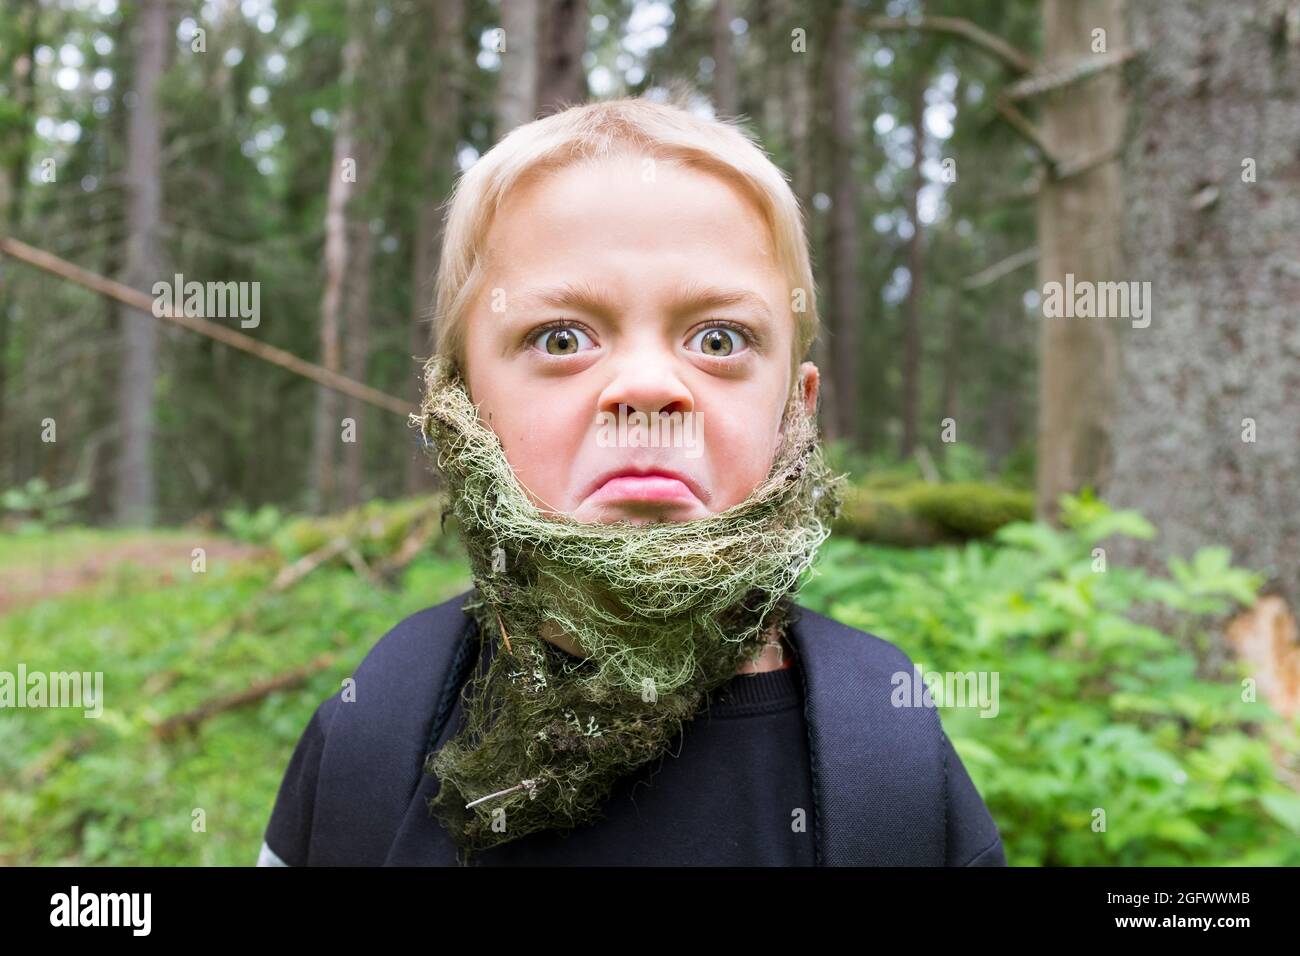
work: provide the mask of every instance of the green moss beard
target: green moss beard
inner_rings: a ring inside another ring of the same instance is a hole
[[[711,693],[761,652],[764,635],[781,626],[842,501],[843,477],[832,475],[822,459],[815,423],[795,385],[785,407],[778,450],[768,475],[746,500],[722,512],[691,521],[650,524],[586,523],[541,511],[520,486],[495,433],[481,421],[455,365],[437,355],[425,366],[425,395],[419,415],[412,416],[433,450],[467,549],[478,594],[465,605],[497,652],[464,688],[465,724],[425,765],[442,783],[430,805],[468,861],[470,854],[544,829],[564,830],[593,822],[618,779],[665,752],[685,721],[692,719]],[[544,625],[575,641],[585,657],[568,655],[541,636]]]

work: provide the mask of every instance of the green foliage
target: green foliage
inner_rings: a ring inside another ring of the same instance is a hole
[[[983,719],[975,708],[944,707],[940,717],[1004,835],[1009,861],[1021,865],[1300,865],[1300,796],[1279,782],[1281,760],[1295,773],[1300,734],[1261,702],[1242,701],[1239,665],[1199,662],[1190,642],[1142,623],[1139,610],[1162,607],[1190,626],[1252,597],[1260,579],[1232,565],[1225,550],[1207,547],[1160,576],[1097,560],[1099,543],[1115,537],[1149,537],[1153,529],[1140,517],[1085,497],[1064,501],[1064,530],[1018,521],[965,546],[902,550],[831,537],[800,603],[896,643],[927,671],[998,673],[998,714]],[[439,536],[390,588],[377,586],[344,563],[323,565],[283,594],[267,590],[275,569],[266,562],[219,566],[163,587],[140,575],[115,574],[94,588],[0,616],[0,642],[7,668],[23,661],[29,670],[102,670],[105,696],[103,717],[88,720],[77,710],[13,710],[0,726],[0,864],[249,865],[254,858],[288,759],[311,714],[394,622],[469,587],[468,567]],[[314,661],[330,651],[336,660],[301,686],[208,720],[191,736],[163,743],[151,731],[157,721]],[[315,524],[321,542],[374,521],[400,544],[416,513],[430,514],[429,499],[368,505],[347,519],[293,520],[279,530],[301,541]],[[103,542],[80,530],[47,535],[43,553],[69,561]],[[0,542],[9,559],[27,561],[33,538]],[[206,814],[206,831],[191,829],[196,807]],[[1092,830],[1096,809],[1105,810],[1105,831]],[[381,532],[361,543],[378,550]]]
[[[70,522],[73,517],[73,505],[87,496],[89,490],[86,482],[75,482],[59,489],[51,489],[43,478],[37,477],[30,480],[23,486],[6,490],[0,497],[0,506],[6,513],[6,523],[14,522],[19,532],[38,532]]]
[[[326,546],[331,542],[342,538],[350,541],[365,560],[393,555],[408,535],[423,527],[436,524],[435,537],[440,533],[443,499],[437,495],[391,501],[375,500],[337,515],[322,517],[303,517],[284,522],[270,538],[272,546],[285,560],[294,560]]]
[[[339,687],[382,634],[403,617],[469,587],[465,562],[429,554],[409,564],[392,590],[378,586],[346,567],[322,566],[285,593],[267,591],[274,569],[263,561],[232,567],[214,563],[205,574],[187,575],[163,588],[139,576],[114,575],[88,591],[37,604],[0,618],[0,645],[6,670],[23,661],[29,671],[103,671],[104,710],[96,720],[75,709],[13,709],[0,724],[0,864],[167,865],[252,865],[288,759],[314,708]],[[336,654],[332,664],[299,687],[209,719],[193,735],[162,743],[152,731],[158,721],[305,665],[328,653]],[[203,809],[207,830],[192,830],[193,810]],[[80,740],[73,754],[62,749]]]
[[[238,540],[251,544],[264,544],[270,541],[273,536],[286,522],[286,517],[280,509],[273,505],[262,505],[255,513],[242,508],[227,509],[222,516],[223,524],[227,531]]]
[[[1230,564],[1225,549],[1204,548],[1189,561],[1171,561],[1171,578],[1102,562],[1094,549],[1111,536],[1149,538],[1154,531],[1144,519],[1086,497],[1065,500],[1063,529],[1017,522],[960,549],[897,551],[832,538],[801,603],[894,642],[927,671],[998,674],[1000,707],[993,718],[964,707],[940,710],[944,724],[1001,829],[1011,863],[1027,865],[1300,865],[1300,798],[1280,782],[1273,754],[1286,755],[1294,774],[1300,727],[1285,722],[1263,702],[1243,702],[1237,664],[1206,677],[1187,644],[1144,623],[1138,611],[1162,607],[1183,613],[1190,624],[1252,599],[1261,579]],[[1097,809],[1105,812],[1105,831],[1093,831]]]

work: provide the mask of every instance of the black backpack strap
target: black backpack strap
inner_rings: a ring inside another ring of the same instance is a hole
[[[789,629],[804,669],[810,762],[813,776],[816,865],[849,866],[945,865],[946,848],[945,748],[941,724],[934,707],[894,707],[891,698],[898,674],[912,675],[912,661],[895,645],[799,606]]]
[[[450,717],[456,708],[457,700],[474,669],[475,662],[480,659],[481,649],[476,621],[470,617],[467,630],[459,642],[451,665],[447,670],[431,726],[425,752],[431,752],[437,748]]]
[[[422,777],[430,734],[437,720],[445,723],[455,697],[448,688],[467,645],[478,646],[478,640],[470,640],[472,619],[461,608],[470,591],[411,616],[399,623],[373,647],[354,673],[356,700],[346,702],[336,693],[321,755],[311,829],[311,863],[319,865],[382,865]]]

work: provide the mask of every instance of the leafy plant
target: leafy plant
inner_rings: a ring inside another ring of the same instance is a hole
[[[288,517],[274,505],[265,504],[254,512],[250,512],[243,508],[227,509],[222,516],[223,524],[227,531],[238,540],[251,544],[263,544],[269,542],[285,523]]]
[[[20,487],[7,490],[0,496],[0,506],[5,510],[20,532],[29,533],[37,532],[68,523],[73,517],[73,505],[87,496],[89,492],[88,484],[79,480],[60,489],[51,489],[44,478],[36,477]]]
[[[1144,607],[1174,610],[1191,626],[1253,599],[1261,578],[1231,564],[1225,548],[1205,547],[1189,560],[1173,559],[1168,577],[1099,561],[1094,549],[1111,537],[1150,538],[1155,530],[1139,514],[1112,509],[1089,495],[1063,501],[1063,530],[1024,521],[1005,526],[989,541],[973,541],[958,549],[895,550],[831,538],[800,603],[894,642],[927,670],[999,675],[997,716],[982,719],[974,709],[942,709],[941,719],[998,823],[1012,864],[1127,865],[1300,864],[1300,797],[1279,779],[1283,771],[1296,772],[1300,727],[1279,717],[1264,701],[1243,700],[1240,665],[1229,661],[1211,680],[1197,674],[1200,663],[1184,642],[1141,622]]]

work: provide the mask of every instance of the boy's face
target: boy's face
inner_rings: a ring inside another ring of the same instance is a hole
[[[471,398],[498,437],[517,477],[538,507],[586,522],[690,520],[719,512],[743,501],[768,474],[777,446],[782,413],[789,392],[794,330],[788,287],[759,211],[739,188],[707,172],[628,156],[571,165],[519,184],[507,195],[488,233],[484,255],[485,280],[466,320],[465,373]],[[801,393],[810,411],[815,409],[819,373],[810,362],[799,367]],[[657,438],[633,413],[661,414]]]

